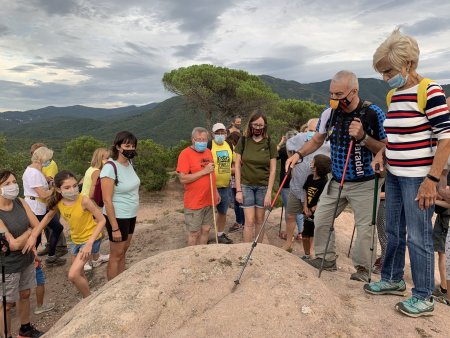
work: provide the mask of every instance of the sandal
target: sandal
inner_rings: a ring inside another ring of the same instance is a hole
[[[242,229],[242,225],[238,224],[239,223],[234,223],[229,229],[229,233],[237,232],[238,231]]]
[[[301,233],[297,234],[297,235],[295,239],[298,240],[302,240],[302,234]]]
[[[284,239],[282,240],[287,240],[287,236],[286,232],[283,231],[279,233],[279,238]]]

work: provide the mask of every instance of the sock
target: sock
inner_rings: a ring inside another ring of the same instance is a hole
[[[440,289],[442,293],[447,294],[447,289],[445,289],[441,286],[440,285]]]
[[[218,232],[217,235],[218,237],[222,236],[224,232]]]

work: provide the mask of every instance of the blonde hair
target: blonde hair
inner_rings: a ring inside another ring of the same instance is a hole
[[[94,151],[91,162],[91,167],[101,169],[103,166],[103,159],[105,156],[108,157],[110,156],[110,152],[108,149],[104,148],[99,148]]]
[[[373,67],[377,72],[381,72],[382,70],[378,68],[378,63],[385,58],[395,70],[400,71],[403,65],[404,65],[411,61],[411,70],[416,70],[419,60],[420,50],[417,41],[413,37],[401,34],[400,29],[396,28],[391,34],[376,50],[373,56]]]
[[[36,143],[32,145],[30,149],[31,156],[32,154],[33,156],[33,154],[38,148],[42,147],[46,147],[47,146],[43,143]]]
[[[31,157],[32,162],[37,162],[42,163],[51,160],[53,157],[53,151],[45,147],[40,147],[34,151]]]

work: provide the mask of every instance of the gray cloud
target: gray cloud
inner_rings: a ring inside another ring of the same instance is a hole
[[[125,44],[126,46],[135,52],[139,55],[145,55],[150,57],[154,57],[155,56],[156,48],[143,45],[139,45],[135,43],[127,41]]]
[[[21,65],[9,69],[7,70],[19,73],[27,72],[31,70],[36,68],[36,66],[30,65]]]
[[[6,25],[2,24],[0,24],[0,36],[5,35],[9,33],[9,29]]]
[[[200,50],[203,46],[203,43],[194,43],[185,45],[181,46],[178,46],[174,47],[175,51],[174,56],[180,57],[186,59],[195,59],[197,56]]]
[[[405,25],[403,30],[407,34],[414,35],[412,36],[423,35],[428,36],[435,33],[449,31],[450,29],[450,21],[448,17],[430,17],[417,22],[410,25]]]
[[[37,7],[42,9],[50,15],[66,15],[76,12],[81,8],[76,0],[34,0]]]
[[[90,61],[86,59],[81,57],[68,55],[63,55],[65,56],[56,57],[49,60],[50,61],[50,65],[54,68],[59,68],[80,69],[84,69],[90,67],[91,67]]]

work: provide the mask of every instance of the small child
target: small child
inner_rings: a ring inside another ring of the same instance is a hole
[[[317,154],[310,164],[311,170],[313,174],[309,175],[303,187],[305,191],[304,214],[304,227],[302,235],[302,241],[305,254],[301,259],[310,259],[311,253],[311,246],[313,242],[314,232],[314,216],[320,196],[328,180],[327,174],[331,172],[331,160],[327,155]]]
[[[55,187],[53,195],[49,198],[48,207],[49,211],[41,221],[38,227],[34,228],[30,237],[23,250],[24,252],[33,248],[35,244],[37,236],[50,221],[55,214],[59,210],[63,218],[68,222],[73,243],[71,248],[72,262],[68,275],[69,280],[76,286],[84,298],[88,297],[90,293],[88,282],[84,272],[84,266],[90,258],[92,254],[98,253],[100,249],[101,239],[101,232],[106,222],[105,218],[100,210],[92,201],[89,197],[80,194],[78,188],[78,183],[74,175],[67,171],[61,171],[54,177]]]

